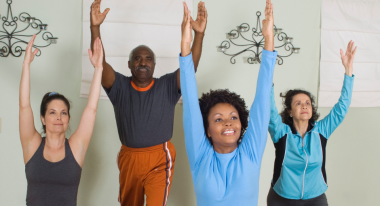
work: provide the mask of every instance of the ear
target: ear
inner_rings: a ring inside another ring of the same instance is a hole
[[[128,61],[128,68],[131,69],[131,61]]]
[[[46,125],[45,120],[43,116],[41,116],[41,121],[43,125]]]
[[[211,134],[209,129],[208,127],[206,133],[207,131],[207,137],[211,137]]]
[[[287,111],[290,117],[292,117],[292,110],[289,110]]]

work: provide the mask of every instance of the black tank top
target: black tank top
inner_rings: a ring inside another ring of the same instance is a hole
[[[67,138],[65,141],[65,158],[58,162],[50,162],[43,157],[43,152],[45,144],[45,138],[42,138],[42,141],[38,149],[32,157],[27,163],[25,167],[26,176],[28,184],[27,189],[26,205],[31,206],[75,206],[77,202],[77,195],[81,174],[81,168],[74,157],[71,150]]]

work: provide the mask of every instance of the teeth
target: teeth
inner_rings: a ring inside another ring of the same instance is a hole
[[[235,132],[233,131],[227,131],[222,134],[231,134]]]

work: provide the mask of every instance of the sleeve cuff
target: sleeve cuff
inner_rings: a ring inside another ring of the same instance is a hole
[[[273,52],[265,50],[264,48],[262,51],[262,58],[265,56],[269,58],[277,58],[277,52],[275,49]]]
[[[190,54],[184,57],[181,56],[181,54],[180,52],[179,57],[180,63],[185,63],[191,61],[192,61],[192,51]]]

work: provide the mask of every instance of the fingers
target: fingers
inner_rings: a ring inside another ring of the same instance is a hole
[[[184,10],[183,23],[186,22],[187,10],[187,6],[185,2],[183,2]]]
[[[108,7],[103,13],[105,17],[106,16],[110,10]]]
[[[34,50],[33,55],[34,57],[39,51],[38,47],[37,49]]]
[[[340,51],[341,59],[343,59],[344,58],[343,51],[341,48]]]
[[[357,46],[356,46],[353,52],[353,56],[355,56],[357,48]]]
[[[30,51],[31,52],[32,51],[32,47],[34,43],[35,37],[36,39],[36,34],[34,34],[31,39],[28,43],[26,50],[26,51]]]

